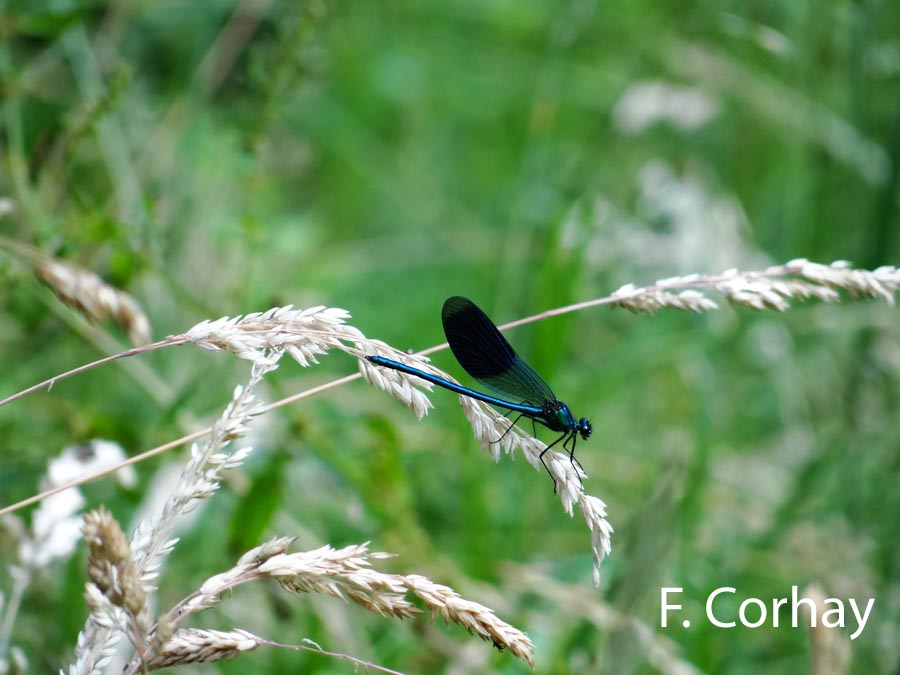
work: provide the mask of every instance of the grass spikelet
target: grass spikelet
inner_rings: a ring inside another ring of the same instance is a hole
[[[146,605],[146,593],[140,582],[125,535],[118,523],[106,509],[102,507],[85,515],[83,531],[84,539],[90,550],[87,567],[89,577],[93,583],[113,604],[124,609],[133,617],[137,617]]]
[[[460,625],[470,632],[491,643],[498,649],[507,649],[518,658],[533,667],[534,644],[524,633],[502,621],[487,607],[478,603],[466,600],[449,587],[435,583],[422,576],[416,575],[406,575],[403,579],[408,588],[430,609],[433,614],[441,616],[446,622]]]
[[[151,328],[149,320],[137,301],[130,295],[106,283],[94,273],[65,262],[47,258],[36,263],[35,272],[39,279],[48,286],[62,303],[76,309],[87,318],[94,321],[103,321],[110,318],[129,335],[130,342],[135,345],[145,345],[151,341]]]
[[[257,648],[262,640],[248,631],[237,629],[226,631],[208,629],[189,628],[176,631],[145,660],[142,665],[143,669],[149,671],[195,663],[210,663],[218,661],[232,659],[243,653]]]

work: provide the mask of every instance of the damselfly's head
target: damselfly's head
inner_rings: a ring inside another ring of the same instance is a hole
[[[583,440],[587,439],[591,436],[592,432],[592,426],[589,420],[585,418],[581,418],[577,423],[576,427],[576,431],[580,434]]]

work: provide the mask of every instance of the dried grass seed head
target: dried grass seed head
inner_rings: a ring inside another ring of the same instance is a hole
[[[38,263],[35,268],[35,272],[39,279],[46,284],[63,303],[76,309],[90,320],[101,321],[112,318],[116,324],[127,332],[132,343],[136,345],[148,344],[151,339],[151,328],[149,320],[137,301],[130,295],[108,284],[92,272],[58,260],[47,258]]]

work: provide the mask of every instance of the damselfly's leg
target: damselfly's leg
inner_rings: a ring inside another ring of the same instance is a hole
[[[544,460],[544,455],[556,445],[563,441],[563,446],[565,449],[565,440],[570,436],[569,432],[558,438],[554,442],[549,445],[540,453],[539,458],[546,471],[553,481],[553,485],[554,495],[557,491],[557,482],[555,478]]]
[[[566,441],[563,444],[563,448],[569,452],[570,462],[573,468],[577,470],[580,469],[582,473],[586,474],[583,467],[574,455],[577,438],[577,432],[573,431]],[[583,481],[579,475],[579,479],[583,489]],[[566,447],[570,440],[571,442],[571,448]]]
[[[491,441],[492,444],[498,443],[503,440],[503,439],[512,429],[525,413],[520,413],[516,418],[504,432],[497,440]],[[507,412],[512,412],[511,410]]]

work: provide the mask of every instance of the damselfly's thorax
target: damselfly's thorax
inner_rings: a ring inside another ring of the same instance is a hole
[[[558,400],[551,400],[544,403],[540,417],[543,424],[553,431],[560,432],[566,432],[570,431],[578,425],[568,406],[564,403]]]
[[[546,401],[543,405],[539,420],[552,431],[563,432],[580,435],[585,440],[592,435],[592,426],[590,421],[585,418],[575,419],[568,406],[559,400]]]

